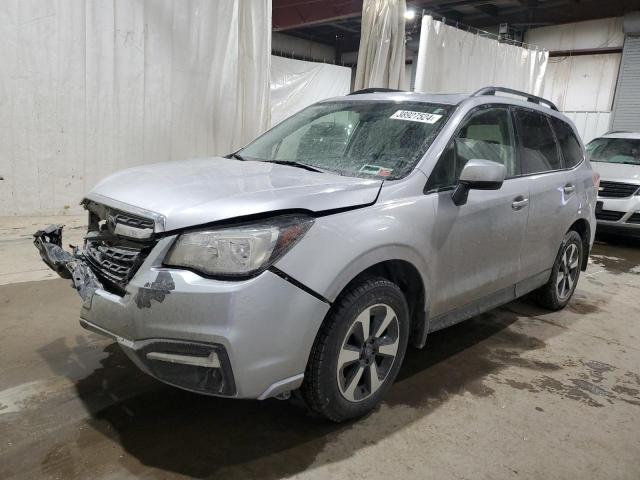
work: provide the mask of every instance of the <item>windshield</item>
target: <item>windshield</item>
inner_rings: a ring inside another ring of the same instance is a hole
[[[640,165],[640,139],[620,138],[600,138],[594,140],[587,145],[586,150],[590,160],[596,162],[619,163],[636,165]]]
[[[239,152],[242,158],[249,160],[287,162],[295,162],[349,176],[369,177],[400,178],[408,174],[426,151],[444,123],[452,106],[414,102],[343,101],[312,105],[284,121],[257,139]]]

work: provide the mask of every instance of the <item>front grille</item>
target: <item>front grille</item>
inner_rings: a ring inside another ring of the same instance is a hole
[[[627,221],[627,223],[629,223],[640,224],[640,212],[635,212]]]
[[[609,210],[601,210],[598,212],[596,212],[596,219],[598,220],[611,221],[616,221],[620,220],[623,216],[624,212],[613,211]]]
[[[149,219],[111,208],[94,202],[86,201],[85,206],[89,211],[89,227],[84,246],[83,255],[98,278],[103,282],[105,289],[113,293],[123,295],[127,284],[140,267],[155,244],[153,237],[143,240],[116,235],[115,230],[119,224],[138,229],[154,229],[154,221]]]
[[[125,225],[143,229],[154,229],[155,224],[153,220],[141,217],[117,210],[113,209],[111,211],[112,219],[117,223],[123,224]]]
[[[610,198],[623,198],[631,196],[638,190],[639,186],[635,184],[630,184],[617,182],[605,181],[601,181],[598,194],[599,197]]]
[[[96,267],[101,275],[114,283],[124,286],[135,272],[140,265],[145,256],[141,257],[141,250],[128,247],[119,247],[98,241],[91,241],[87,243],[85,250],[85,256],[92,266]]]

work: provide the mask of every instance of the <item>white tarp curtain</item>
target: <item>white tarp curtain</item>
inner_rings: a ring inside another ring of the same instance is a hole
[[[271,59],[271,124],[275,125],[291,115],[316,102],[331,97],[349,94],[351,79],[351,68],[328,64],[296,60],[273,55]]]
[[[545,72],[548,60],[548,51],[530,49],[504,43],[450,26],[435,20],[430,16],[423,16],[414,90],[422,92],[437,93],[470,93],[485,86],[499,86],[512,88],[538,95],[542,93]]]
[[[77,205],[83,194],[106,174],[132,165],[223,153],[227,153],[253,138],[269,126],[269,74],[271,30],[271,0],[117,0],[113,1],[91,0],[3,0],[0,4],[0,139],[0,214],[49,214],[79,211]]]
[[[373,87],[401,88],[404,83],[405,67],[405,20],[404,16],[406,8],[406,0],[364,0],[362,12],[361,34],[354,90]]]

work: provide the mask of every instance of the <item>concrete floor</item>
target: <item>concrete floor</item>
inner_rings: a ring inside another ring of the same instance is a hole
[[[366,419],[338,426],[308,417],[293,405],[278,401],[237,401],[204,397],[168,387],[141,374],[111,342],[80,328],[77,322],[80,300],[65,280],[32,281],[14,270],[11,282],[0,286],[0,478],[116,479],[137,477],[161,479],[195,477],[276,479],[287,477],[311,479],[342,478],[448,478],[640,479],[640,243],[626,242],[612,244],[598,243],[569,308],[550,314],[525,298],[431,336],[425,351],[410,350],[398,380],[384,404]],[[14,238],[14,249],[27,241]]]

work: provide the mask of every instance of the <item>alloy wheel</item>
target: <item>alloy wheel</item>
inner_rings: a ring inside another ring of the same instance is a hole
[[[398,352],[399,342],[399,325],[396,313],[388,304],[377,304],[367,308],[359,314],[349,328],[341,345],[337,365],[337,379],[340,392],[346,399],[352,402],[360,402],[371,396],[382,386],[392,367]]]
[[[556,292],[559,300],[564,301],[570,296],[578,276],[579,262],[579,251],[577,245],[574,243],[570,243],[565,249],[561,256],[560,263],[556,280]]]

